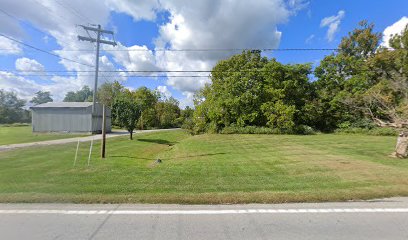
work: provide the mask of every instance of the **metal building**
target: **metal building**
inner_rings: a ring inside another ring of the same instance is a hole
[[[101,104],[97,103],[95,109],[96,114],[92,116],[92,102],[51,102],[31,107],[32,113],[32,124],[33,132],[56,132],[79,133],[100,133],[102,130],[102,120],[103,108]],[[106,107],[106,126],[107,132],[111,132],[111,110]]]

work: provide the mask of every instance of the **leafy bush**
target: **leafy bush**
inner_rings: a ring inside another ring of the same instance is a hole
[[[399,131],[393,128],[381,128],[377,127],[372,129],[362,128],[354,128],[350,127],[350,128],[339,129],[335,130],[335,133],[340,134],[361,134],[377,136],[397,136]]]
[[[296,134],[309,135],[317,133],[311,128],[311,127],[303,125],[295,127],[293,130],[279,130],[281,129],[263,127],[251,126],[240,127],[236,125],[230,125],[232,126],[225,127],[219,132],[222,134]]]
[[[11,124],[0,124],[0,127],[22,127],[31,126],[31,124],[27,123],[13,123]]]
[[[232,126],[225,127],[219,132],[222,134],[279,134],[282,133],[278,130],[265,127],[248,126],[244,127],[240,127],[235,125],[230,125]]]

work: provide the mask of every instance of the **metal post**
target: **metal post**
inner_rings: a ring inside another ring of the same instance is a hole
[[[76,151],[74,162],[73,166],[75,167],[77,159],[78,152],[79,148],[80,141],[78,138],[78,141]]]
[[[91,142],[89,154],[88,159],[88,164],[87,164],[89,168],[90,163],[90,161],[92,150],[93,144],[93,140],[92,138]]]
[[[95,116],[96,114],[96,98],[98,81],[99,65],[99,55],[100,45],[101,29],[101,25],[98,25],[97,37],[96,44],[96,51],[95,70],[95,76],[94,87],[93,98],[92,115]]]
[[[102,127],[102,140],[101,153],[101,157],[104,158],[105,158],[105,152],[106,136],[106,113],[105,104],[103,104],[103,110]]]

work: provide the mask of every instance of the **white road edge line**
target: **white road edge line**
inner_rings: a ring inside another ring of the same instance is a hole
[[[305,214],[312,213],[310,214],[331,213],[408,213],[408,208],[340,208],[332,209],[240,209],[232,210],[234,209],[226,210],[45,210],[30,210],[18,209],[0,210],[0,214],[48,214],[71,215],[210,215],[233,214]]]

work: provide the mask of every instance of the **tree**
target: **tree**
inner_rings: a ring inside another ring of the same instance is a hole
[[[311,107],[316,116],[315,123],[317,128],[326,131],[332,131],[342,124],[347,123],[355,123],[362,122],[365,118],[360,108],[356,107],[361,98],[361,95],[369,88],[378,82],[376,75],[372,72],[367,64],[368,60],[375,55],[378,48],[381,37],[381,33],[374,33],[374,24],[369,24],[365,21],[362,21],[357,28],[348,34],[348,36],[343,38],[340,44],[338,53],[327,56],[321,61],[320,65],[316,68],[315,73],[317,81],[313,83],[316,90],[317,96],[313,106]]]
[[[101,85],[98,89],[97,96],[98,102],[99,102],[111,108],[112,109],[115,99],[124,91],[124,87],[117,81],[113,81],[115,82],[107,82]]]
[[[66,102],[90,102],[92,101],[93,91],[90,90],[89,86],[84,86],[81,90],[74,92],[71,91],[67,93],[63,101]]]
[[[194,114],[195,132],[207,131],[218,132],[224,128],[232,125],[240,127],[253,126],[263,127],[267,126],[284,131],[292,131],[295,126],[309,123],[303,112],[308,102],[312,99],[313,89],[308,77],[311,71],[310,64],[285,65],[278,62],[274,59],[269,60],[261,55],[261,51],[245,51],[241,54],[233,56],[229,59],[221,61],[213,68],[211,80],[212,84],[207,86],[197,95]]]
[[[126,90],[114,101],[114,107],[116,110],[116,123],[121,127],[126,129],[130,134],[130,140],[133,140],[133,132],[135,128],[136,130],[137,123],[141,115],[142,109],[142,105],[135,96],[135,92],[133,92]]]
[[[154,114],[153,110],[158,101],[159,97],[160,97],[158,93],[151,90],[146,87],[141,87],[137,89],[136,89],[134,93],[134,96],[141,105],[142,110],[141,117],[138,123],[138,125],[140,129],[144,129],[145,126],[152,127],[157,122],[155,121],[152,122],[152,114]]]
[[[49,102],[53,102],[53,100],[51,96],[50,92],[44,91],[39,91],[35,93],[36,95],[32,98],[33,99],[29,102],[32,103],[35,105],[37,105]]]
[[[370,68],[376,75],[377,83],[368,89],[361,98],[358,107],[371,119],[380,127],[389,127],[404,128],[408,127],[408,41],[408,24],[402,34],[393,36],[390,40],[390,45],[394,50],[380,49],[367,63]]]
[[[180,118],[180,113],[179,102],[175,99],[172,97],[168,98],[163,101],[158,102],[155,107],[160,128],[166,128],[179,127],[180,123],[178,121],[179,116]]]
[[[25,105],[26,103],[27,102],[17,97],[16,93],[12,92],[8,92],[0,89],[0,124],[5,124],[21,122],[29,122],[30,120],[29,112],[23,108]]]

